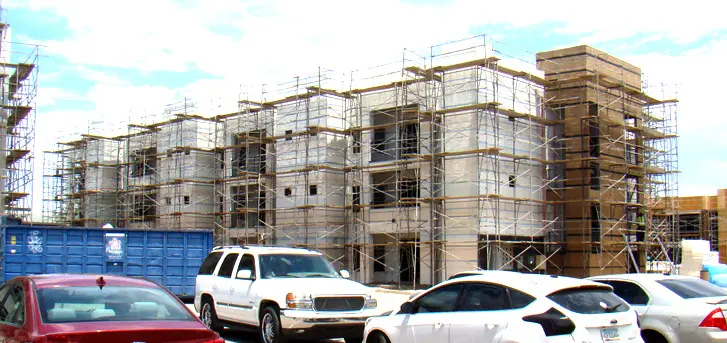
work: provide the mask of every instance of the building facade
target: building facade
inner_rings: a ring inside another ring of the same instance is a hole
[[[362,282],[408,285],[432,285],[461,270],[501,269],[580,276],[645,269],[647,259],[669,259],[674,227],[637,223],[650,201],[659,201],[677,190],[671,185],[676,156],[655,151],[673,138],[668,131],[677,121],[670,110],[677,102],[653,99],[642,92],[639,69],[587,46],[537,54],[538,72],[517,71],[501,65],[500,58],[481,53],[478,46],[463,58],[460,49],[440,53],[419,65],[411,64],[386,72],[378,70],[349,83],[344,89],[328,74],[297,78],[272,100],[241,100],[238,112],[208,117],[181,115],[165,122],[129,126],[129,135],[114,137],[85,136],[48,155],[52,169],[63,175],[51,190],[62,201],[47,204],[45,220],[85,226],[99,226],[106,222],[125,227],[215,228],[219,244],[278,244],[307,246],[324,252],[338,267],[348,269]],[[661,175],[667,182],[655,183]]]

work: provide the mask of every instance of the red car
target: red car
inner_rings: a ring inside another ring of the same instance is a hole
[[[149,280],[117,276],[56,274],[16,277],[5,283],[0,289],[0,342],[27,343],[83,343],[90,342],[113,343],[150,343],[163,342],[186,343],[224,343],[223,339],[216,333],[207,328],[182,302],[165,288]]]

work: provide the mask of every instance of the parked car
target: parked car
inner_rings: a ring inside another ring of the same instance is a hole
[[[631,274],[596,276],[588,279],[611,285],[617,295],[625,300],[638,312],[643,339],[648,343],[717,342],[727,342],[727,324],[724,311],[727,307],[727,291],[697,277],[641,273]]]
[[[228,246],[214,249],[203,262],[196,280],[196,287],[194,304],[203,322],[211,328],[219,331],[225,326],[242,326],[254,328],[260,332],[261,340],[266,343],[284,342],[288,337],[321,339],[326,338],[344,338],[346,342],[362,342],[365,318],[378,314],[377,301],[373,296],[373,289],[350,279],[347,271],[337,272],[320,252],[296,248],[259,246]]]
[[[0,287],[0,342],[32,342],[36,343],[75,342],[79,343],[94,342],[145,342],[224,343],[219,335],[205,326],[181,301],[162,286],[144,279],[118,276],[73,275],[68,274],[48,274],[40,275],[15,277]]]
[[[477,342],[608,342],[616,341],[641,342],[636,314],[625,302],[613,293],[610,286],[590,281],[573,278],[500,271],[481,271],[473,275],[459,277],[443,282],[402,304],[401,309],[387,316],[375,317],[368,320],[364,331],[366,343],[383,343],[414,342],[418,343]]]

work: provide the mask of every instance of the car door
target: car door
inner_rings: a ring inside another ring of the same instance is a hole
[[[400,341],[404,342],[427,343],[444,343],[449,342],[449,328],[450,322],[455,311],[464,287],[463,283],[457,283],[444,286],[431,291],[415,300],[413,304],[413,313],[406,315],[402,322],[402,326],[401,330],[402,336]]]
[[[232,287],[232,277],[240,255],[237,253],[230,253],[225,255],[217,273],[213,286],[213,296],[216,304],[215,308],[217,312],[217,316],[221,319],[232,320],[233,316],[232,310],[230,306],[232,299],[231,289]]]
[[[20,283],[13,282],[5,285],[0,291],[0,342],[5,343],[14,343],[25,342],[29,340],[29,333],[25,330],[24,326],[26,319],[25,311],[26,312],[24,288]]]
[[[252,254],[246,253],[241,258],[237,268],[230,283],[230,312],[239,322],[256,325],[257,321],[253,312],[254,298],[255,294],[252,293],[252,286],[256,279],[255,257]],[[253,278],[245,279],[237,278],[237,273],[242,270],[250,270]]]
[[[478,283],[468,283],[455,315],[451,316],[449,338],[451,342],[493,342],[506,330],[511,318],[519,313],[521,309],[534,300],[531,296],[496,284]],[[516,298],[517,306],[513,306],[510,300],[511,291]]]

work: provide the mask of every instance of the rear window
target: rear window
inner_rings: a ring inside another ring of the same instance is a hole
[[[595,314],[624,312],[628,310],[629,306],[619,297],[609,290],[595,288],[566,289],[552,294],[546,297],[559,305],[573,312],[584,314]]]
[[[45,288],[36,290],[41,315],[44,323],[63,323],[101,321],[135,321],[168,320],[194,321],[195,319],[175,298],[160,288],[108,286],[102,288],[95,287],[79,287]]]
[[[655,281],[662,285],[674,293],[685,299],[711,297],[727,296],[727,291],[704,280],[695,278],[693,279],[666,279]]]
[[[223,253],[224,252],[215,252],[208,255],[203,262],[199,270],[198,275],[212,275]]]

